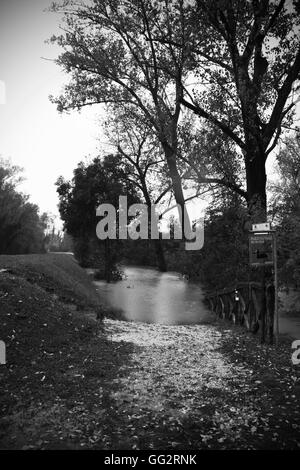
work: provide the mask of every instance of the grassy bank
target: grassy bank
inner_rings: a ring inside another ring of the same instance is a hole
[[[0,256],[0,269],[6,269],[8,273],[17,278],[23,279],[30,284],[39,286],[49,294],[53,294],[53,299],[58,299],[65,303],[71,303],[81,308],[100,306],[100,302],[94,287],[84,270],[80,268],[72,254],[62,254],[50,253],[41,255],[22,255],[10,256],[4,255]]]
[[[100,318],[104,312],[91,280],[70,255],[58,254],[45,255],[0,256],[0,328],[0,339],[6,343],[7,363],[0,366],[0,448],[27,448],[38,444],[56,448],[61,446],[61,434],[57,428],[64,422],[64,429],[67,434],[70,411],[79,406],[84,400],[85,406],[93,406],[99,386],[110,374],[114,374],[118,364],[114,349],[103,333],[101,322],[96,320],[96,312]],[[64,434],[63,447],[68,448],[68,437]],[[72,427],[71,434],[75,432]]]

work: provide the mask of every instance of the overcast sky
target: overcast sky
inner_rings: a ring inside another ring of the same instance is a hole
[[[57,33],[60,20],[59,15],[43,11],[50,5],[51,0],[0,0],[0,155],[5,158],[10,158],[12,162],[24,168],[25,181],[19,189],[30,195],[30,200],[38,205],[42,211],[58,214],[57,206],[58,200],[54,183],[60,175],[70,178],[77,163],[87,157],[94,157],[98,152],[99,142],[105,142],[100,123],[101,106],[85,108],[79,113],[74,111],[69,114],[60,115],[48,98],[50,94],[57,95],[69,78],[51,61],[43,58],[55,59],[61,50],[55,46],[45,44],[45,40]],[[195,202],[188,207],[192,218],[199,216],[199,203]],[[274,160],[274,156],[268,163],[269,174]],[[108,146],[101,145],[108,151],[112,149]]]
[[[41,58],[56,58],[60,50],[52,45],[45,44],[45,40],[57,31],[59,20],[58,15],[42,11],[50,5],[51,0],[0,0],[0,79],[5,84],[5,103],[0,105],[0,155],[5,158],[11,158],[12,163],[23,167],[26,180],[19,189],[30,195],[30,200],[39,205],[41,211],[57,213],[57,198],[54,184],[60,174],[70,178],[75,165],[86,156],[94,156],[99,146],[96,139],[105,140],[101,135],[101,128],[98,117],[101,113],[101,107],[85,109],[80,113],[75,111],[68,115],[60,115],[47,97],[51,94],[57,95],[68,79],[53,62]],[[0,89],[0,103],[3,98],[3,83]]]
[[[24,168],[25,181],[19,188],[30,196],[30,200],[35,203],[44,211],[58,214],[55,182],[60,175],[70,178],[77,163],[86,157],[92,157],[96,155],[100,146],[109,152],[112,148],[105,144],[106,140],[101,129],[100,121],[102,110],[100,106],[85,108],[79,113],[75,111],[61,115],[57,112],[55,105],[51,104],[48,97],[59,93],[68,78],[53,62],[42,58],[55,59],[62,49],[52,45],[45,44],[45,40],[59,32],[58,27],[60,20],[59,15],[43,11],[51,4],[51,0],[0,0],[0,81],[4,82],[6,91],[5,104],[0,104],[0,155],[5,158],[10,158],[12,162]],[[189,211],[192,218],[199,217],[199,204],[195,202],[189,203]],[[2,93],[0,88],[0,102]]]

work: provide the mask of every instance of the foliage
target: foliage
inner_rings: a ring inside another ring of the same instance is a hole
[[[61,111],[98,103],[113,104],[112,109],[114,114],[125,106],[140,124],[144,119],[145,127],[151,129],[161,146],[176,202],[183,208],[185,204],[184,190],[196,189],[196,194],[206,188],[213,190],[213,196],[230,189],[237,196],[219,206],[216,200],[206,223],[206,235],[204,248],[201,253],[180,253],[177,258],[182,270],[204,279],[208,285],[218,287],[245,277],[246,235],[242,230],[247,219],[246,210],[239,198],[246,200],[249,216],[248,223],[266,221],[267,211],[266,184],[266,160],[278,143],[283,128],[291,126],[299,93],[300,52],[299,33],[299,4],[280,0],[236,1],[212,0],[151,2],[147,0],[124,1],[108,0],[100,2],[96,0],[78,7],[75,1],[54,9],[64,12],[64,34],[51,39],[64,49],[57,62],[71,77],[60,97],[53,99]],[[199,117],[199,125],[194,124],[188,111]],[[294,254],[289,262],[293,264]]]
[[[279,153],[277,157],[279,181],[271,187],[273,193],[270,214],[273,218],[278,234],[278,247],[280,275],[280,280],[283,286],[299,289],[300,285],[300,136],[287,139],[283,148]]]
[[[125,1],[121,4],[115,0],[106,0],[101,2],[95,1],[79,6],[74,2],[68,2],[68,9],[63,5],[54,4],[52,10],[63,12],[64,32],[60,37],[55,36],[50,40],[65,49],[56,62],[70,75],[70,82],[65,87],[61,96],[52,99],[61,111],[99,103],[112,104],[116,107],[130,105],[136,120],[142,122],[154,132],[163,150],[169,178],[171,179],[176,202],[184,209],[184,197],[178,164],[177,129],[181,111],[180,100],[182,93],[180,81],[186,79],[184,68],[188,55],[156,41],[152,38],[160,31],[167,33],[171,30],[183,47],[192,30],[181,21],[184,2],[166,2],[163,9],[160,2],[140,1]]]
[[[121,106],[110,106],[109,111],[109,117],[106,118],[105,125],[106,134],[110,141],[116,148],[121,159],[120,163],[128,180],[134,183],[144,203],[148,205],[152,204],[158,204],[171,189],[171,184],[159,139],[153,131],[142,118],[140,114],[129,105]]]
[[[298,91],[297,81],[300,69],[299,26],[298,6],[294,3],[261,0],[253,4],[247,1],[198,0],[196,4],[180,0],[173,2],[150,2],[146,0],[119,3],[114,0],[94,1],[79,8],[75,2],[68,2],[68,8],[56,4],[52,9],[64,11],[65,34],[51,39],[65,49],[57,61],[71,75],[71,82],[65,87],[63,95],[55,100],[60,110],[74,108],[96,103],[130,104],[142,114],[147,124],[155,131],[164,151],[177,203],[183,206],[183,194],[178,168],[178,128],[182,105],[216,128],[221,136],[226,135],[238,149],[244,160],[243,164],[246,177],[248,207],[253,218],[266,219],[266,180],[265,163],[268,156],[276,145],[283,126],[291,124]],[[239,189],[236,181],[230,181],[232,188]]]
[[[191,71],[198,80],[193,86],[184,87],[182,103],[202,119],[212,124],[220,133],[228,136],[235,144],[244,157],[244,165],[247,183],[247,199],[251,216],[264,222],[266,215],[266,180],[265,163],[268,156],[276,145],[283,126],[289,126],[292,122],[299,89],[298,82],[300,67],[299,18],[299,6],[295,9],[296,2],[274,1],[262,0],[255,2],[246,1],[198,0],[193,17],[194,25],[194,43],[190,43],[190,50],[193,58]],[[160,37],[161,42],[174,43],[169,37]]]
[[[97,157],[90,163],[80,163],[74,171],[73,181],[65,181],[61,176],[57,182],[57,191],[60,199],[59,208],[65,229],[74,239],[74,253],[82,265],[95,267],[100,264],[105,264],[107,270],[113,271],[115,263],[122,257],[122,240],[98,240],[96,236],[96,227],[98,220],[96,216],[96,208],[103,203],[110,203],[117,209],[120,195],[127,196],[128,205],[139,202],[139,198],[132,182],[125,178],[124,170],[120,164],[120,157],[116,155],[108,155],[103,158]]]
[[[173,269],[179,270],[190,279],[198,279],[206,289],[211,290],[232,286],[238,282],[249,280],[248,233],[241,230],[247,217],[247,208],[244,201],[237,195],[228,190],[222,189],[219,195],[215,194],[215,198],[209,209],[206,213],[204,229],[204,247],[199,251],[185,251],[180,249],[180,246],[173,242],[173,248],[166,247],[168,264]],[[251,273],[252,279],[255,274]]]
[[[39,216],[38,207],[28,201],[28,197],[17,191],[16,187],[20,179],[20,168],[11,165],[10,162],[0,159],[0,253],[5,254],[38,253],[44,251],[44,231],[46,227],[47,215]]]
[[[45,240],[47,250],[51,252],[72,252],[73,248],[72,238],[65,232],[66,231],[62,232],[60,230],[56,230],[55,227],[52,227],[52,230],[46,235]]]

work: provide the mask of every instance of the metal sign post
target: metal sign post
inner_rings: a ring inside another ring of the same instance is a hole
[[[276,345],[278,345],[279,339],[279,327],[278,304],[278,286],[277,253],[276,234],[275,230],[272,230],[269,223],[264,223],[262,224],[254,224],[250,232],[249,241],[249,256],[250,266],[261,267],[262,269],[262,281],[263,295],[262,299],[263,303],[262,308],[262,341],[264,341],[265,317],[266,309],[265,286],[265,266],[274,266],[274,293],[275,297],[274,312]]]
[[[274,232],[274,279],[275,299],[274,311],[275,319],[275,323],[276,327],[275,329],[276,335],[275,333],[276,343],[277,348],[279,344],[279,322],[278,301],[278,273],[277,252],[277,244],[276,233]]]

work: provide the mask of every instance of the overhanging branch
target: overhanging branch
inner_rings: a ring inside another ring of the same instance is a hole
[[[210,122],[215,125],[220,129],[234,141],[241,149],[245,149],[245,145],[243,141],[226,125],[197,105],[197,106],[187,101],[183,98],[182,97],[181,103],[186,107],[191,110],[197,115],[204,118]]]

